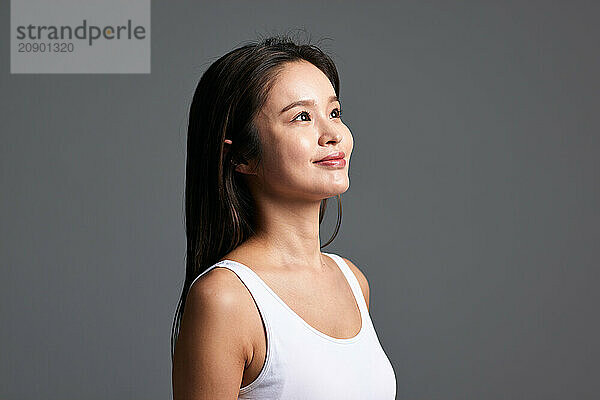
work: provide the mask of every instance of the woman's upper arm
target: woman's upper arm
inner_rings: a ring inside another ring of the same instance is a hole
[[[173,400],[237,399],[248,356],[249,342],[240,326],[243,322],[240,304],[244,300],[239,289],[234,286],[230,271],[216,268],[195,282],[189,292],[181,322],[173,360]]]

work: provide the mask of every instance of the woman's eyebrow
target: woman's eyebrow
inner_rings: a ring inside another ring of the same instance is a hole
[[[281,114],[289,110],[294,107],[299,106],[314,106],[315,102],[315,101],[311,99],[306,99],[308,100],[300,100],[292,103],[288,105],[281,110],[279,114]],[[338,96],[334,95],[329,97],[329,103],[337,101],[339,102]]]

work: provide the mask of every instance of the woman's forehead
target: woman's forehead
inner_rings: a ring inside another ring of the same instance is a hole
[[[284,107],[293,102],[300,100],[314,100],[317,104],[321,102],[328,102],[329,98],[336,94],[331,83],[325,74],[320,69],[308,62],[305,61],[301,62],[288,63],[279,73],[270,91],[265,106],[272,112],[279,112]]]

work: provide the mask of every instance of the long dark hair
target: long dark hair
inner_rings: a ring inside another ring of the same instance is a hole
[[[187,241],[185,280],[173,323],[171,339],[171,355],[172,361],[187,296],[191,284],[195,278],[252,235],[256,228],[256,210],[253,198],[241,174],[234,173],[235,165],[256,159],[259,164],[262,156],[258,133],[254,123],[254,118],[265,103],[275,77],[283,68],[285,63],[305,60],[319,68],[329,79],[339,98],[339,76],[333,60],[318,47],[309,43],[301,44],[286,35],[277,35],[244,45],[225,54],[212,64],[203,74],[194,93],[189,114],[185,190],[185,221]],[[337,234],[341,221],[341,198],[338,194],[338,218],[334,234],[321,248],[331,243]],[[328,199],[323,199],[320,206],[319,223],[323,220]],[[232,140],[229,151],[224,152],[224,139]]]

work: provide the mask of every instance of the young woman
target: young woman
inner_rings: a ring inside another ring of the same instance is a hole
[[[186,278],[174,323],[172,341],[174,399],[328,399],[394,399],[396,394],[395,373],[379,342],[368,311],[369,288],[367,279],[351,261],[336,254],[321,251],[319,228],[328,198],[336,196],[338,201],[338,230],[341,216],[340,194],[349,188],[348,166],[353,147],[353,136],[341,118],[338,73],[332,60],[314,45],[301,44],[284,37],[275,37],[235,49],[214,62],[202,76],[193,97],[189,118],[185,194],[187,249]]]

